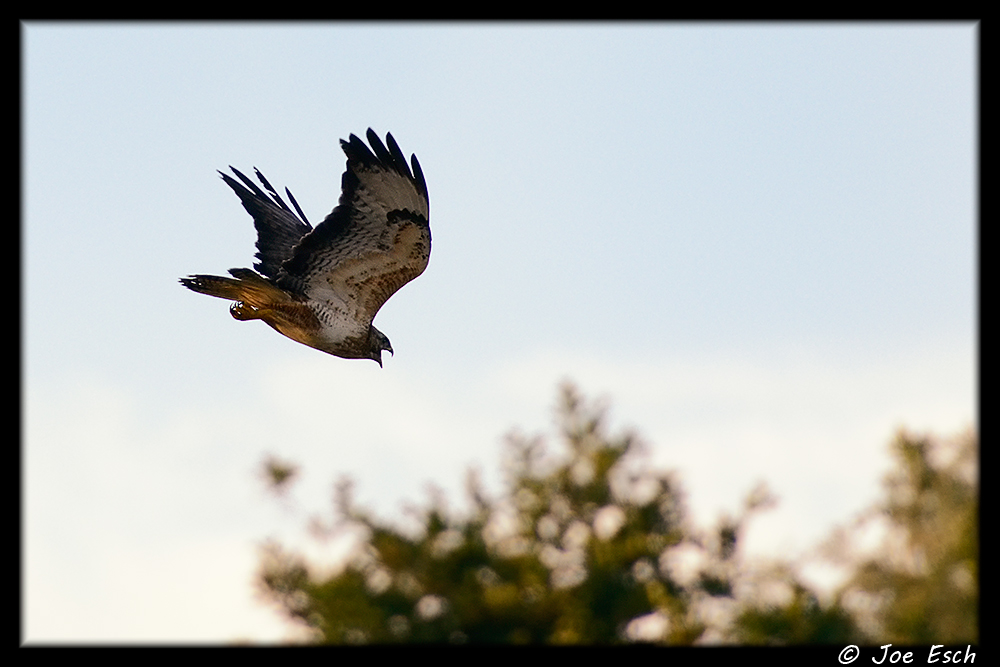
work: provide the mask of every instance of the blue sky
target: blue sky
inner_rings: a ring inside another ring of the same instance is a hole
[[[22,25],[24,630],[25,641],[272,641],[287,632],[275,615],[252,599],[256,547],[269,537],[302,542],[306,513],[327,508],[333,480],[350,474],[361,500],[389,517],[437,483],[460,508],[464,471],[478,466],[496,491],[503,436],[512,429],[550,433],[558,383],[571,378],[587,396],[607,400],[615,428],[635,427],[648,445],[650,464],[678,470],[699,522],[733,510],[759,479],[769,482],[782,504],[755,524],[747,548],[769,554],[802,551],[876,498],[890,438],[899,426],[948,434],[977,423],[977,25],[957,23],[735,24],[482,24],[28,23]],[[223,302],[184,291],[177,278],[252,264],[253,223],[215,170],[258,167],[278,189],[288,186],[314,223],[336,203],[344,159],[337,140],[370,128],[394,134],[404,152],[418,154],[430,191],[433,250],[428,270],[389,301],[375,319],[397,352],[385,364],[337,359],[291,342],[260,323],[235,322]],[[305,472],[294,502],[268,499],[255,473],[267,452],[301,463]]]

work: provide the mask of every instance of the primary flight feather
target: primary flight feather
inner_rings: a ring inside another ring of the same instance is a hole
[[[229,269],[230,276],[194,275],[180,279],[183,285],[197,292],[234,301],[229,310],[237,320],[260,319],[289,338],[337,357],[373,359],[382,365],[381,351],[393,352],[388,338],[371,324],[377,312],[389,297],[423,272],[428,263],[431,245],[427,185],[415,154],[411,156],[412,171],[394,138],[387,133],[385,145],[371,129],[366,132],[370,147],[353,134],[340,144],[347,157],[347,167],[342,179],[342,192],[336,208],[313,229],[289,189],[285,190],[294,212],[259,171],[254,170],[264,190],[237,169],[229,167],[237,178],[219,172],[253,218],[258,235],[255,269]]]

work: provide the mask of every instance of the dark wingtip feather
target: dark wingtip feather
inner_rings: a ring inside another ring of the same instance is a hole
[[[267,190],[272,197],[273,201],[279,205],[282,209],[291,212],[291,210],[280,196],[275,189],[258,169],[254,166],[254,171],[257,177]]]
[[[398,144],[391,133],[387,133],[385,144],[373,130],[369,127],[365,134],[371,147],[353,133],[349,135],[349,140],[340,140],[341,146],[349,161],[356,161],[366,165],[378,163],[386,168],[391,169],[415,182],[422,194],[427,195],[426,182],[420,169],[415,155],[411,155],[412,170]]]
[[[348,141],[341,140],[342,148],[349,159],[353,159],[365,163],[370,163],[378,161],[376,157],[365,143],[355,135],[351,134]]]
[[[273,187],[260,171],[258,168],[254,167],[254,172],[258,179],[265,187],[271,194],[276,194],[275,190]]]
[[[286,193],[291,201],[302,220],[306,225],[312,227],[305,215],[301,208],[292,194],[286,186]]]
[[[392,162],[395,166],[397,171],[403,175],[412,179],[413,175],[407,162],[405,156],[395,140],[391,133],[387,133],[386,138],[389,150],[392,157]]]
[[[419,163],[415,154],[411,154],[411,158],[413,173],[413,177],[415,180],[419,190],[428,201],[429,204],[429,196],[425,178]]]
[[[229,167],[243,183],[246,187],[259,196],[266,198],[265,194],[252,180],[237,169],[231,166]]]
[[[390,165],[392,161],[392,157],[376,133],[369,127],[366,134],[369,142],[377,158],[382,162]]]

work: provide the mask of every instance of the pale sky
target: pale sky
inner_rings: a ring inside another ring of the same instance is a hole
[[[898,427],[947,435],[978,424],[977,251],[977,26],[971,23],[502,24],[22,23],[23,642],[270,642],[288,635],[288,626],[253,597],[257,548],[269,537],[304,544],[307,515],[327,509],[334,480],[351,475],[360,501],[390,518],[425,500],[428,482],[442,487],[459,510],[466,469],[478,467],[497,494],[503,437],[511,430],[551,435],[558,383],[571,378],[586,396],[607,400],[614,429],[635,428],[648,446],[650,464],[678,471],[695,520],[706,527],[765,479],[781,504],[754,524],[746,546],[752,553],[800,554],[877,498],[890,440]],[[253,264],[253,222],[215,170],[259,168],[279,190],[287,185],[314,224],[334,207],[345,162],[337,140],[370,128],[394,135],[405,154],[416,153],[429,183],[433,248],[427,272],[392,297],[375,319],[396,350],[384,363],[334,358],[290,341],[259,322],[236,322],[224,302],[184,290],[177,278]],[[295,499],[282,504],[268,497],[256,473],[266,453],[303,465]]]

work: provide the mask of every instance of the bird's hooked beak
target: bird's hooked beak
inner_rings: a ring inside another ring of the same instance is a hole
[[[393,356],[393,351],[391,347],[386,347],[381,349],[376,353],[378,354],[372,358],[379,364],[380,368],[382,368],[383,364],[381,356],[382,351],[388,351]]]
[[[381,357],[383,351],[387,351],[391,354],[393,354],[392,346],[387,337],[373,326],[370,331],[371,341],[371,352],[370,357],[378,362],[382,368],[382,361]]]

